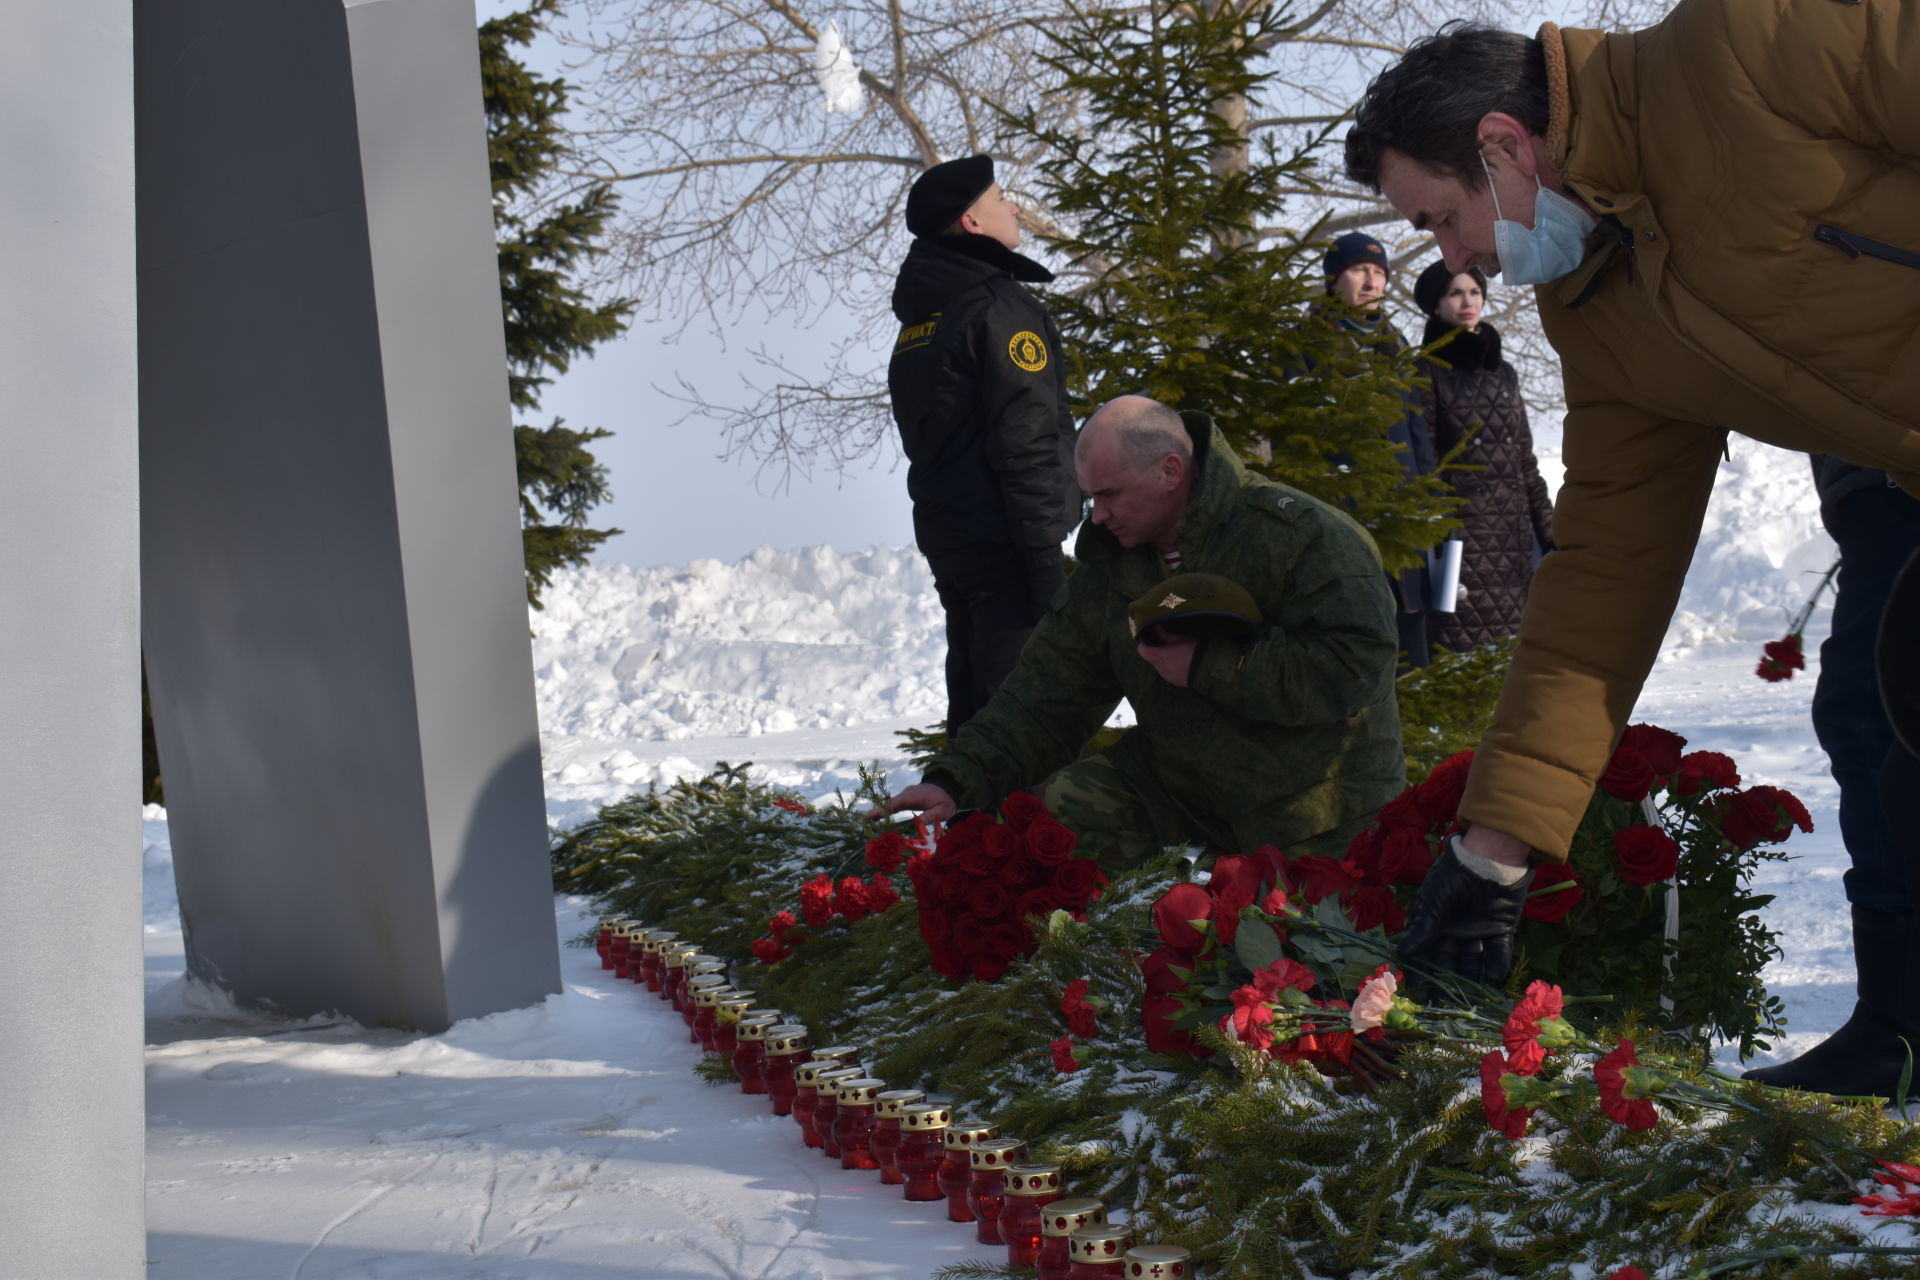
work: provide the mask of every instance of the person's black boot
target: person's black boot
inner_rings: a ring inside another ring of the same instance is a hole
[[[1822,1042],[1793,1060],[1744,1072],[1742,1077],[1773,1086],[1840,1095],[1893,1097],[1908,1060],[1908,1048],[1911,1044],[1916,1063],[1915,1080],[1909,1083],[1908,1098],[1920,1098],[1920,986],[1909,958],[1916,917],[1874,911],[1856,906],[1852,908],[1859,999],[1849,1020]]]

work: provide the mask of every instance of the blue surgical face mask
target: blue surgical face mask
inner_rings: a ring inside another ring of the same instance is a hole
[[[1598,221],[1572,200],[1544,188],[1536,175],[1536,204],[1533,228],[1502,218],[1497,193],[1483,153],[1480,157],[1495,207],[1494,233],[1499,275],[1508,285],[1543,285],[1573,272],[1584,258],[1587,241]]]

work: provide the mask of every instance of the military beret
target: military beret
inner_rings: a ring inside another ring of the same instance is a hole
[[[1470,267],[1465,273],[1457,273],[1449,270],[1443,260],[1430,264],[1417,279],[1414,290],[1414,299],[1421,310],[1430,317],[1435,316],[1440,302],[1447,292],[1454,277],[1459,274],[1469,274],[1479,285],[1484,296],[1486,289],[1486,277],[1479,267]]]
[[[1262,621],[1260,610],[1250,594],[1233,580],[1216,574],[1188,573],[1171,576],[1133,602],[1128,609],[1131,632],[1143,643],[1156,646],[1175,636],[1215,636],[1238,640],[1250,638]]]
[[[1376,238],[1362,232],[1349,232],[1335,239],[1328,250],[1324,260],[1323,275],[1331,282],[1349,267],[1358,263],[1371,262],[1390,272],[1390,263],[1383,246]]]
[[[945,233],[995,182],[993,161],[988,155],[975,155],[945,162],[924,171],[910,188],[906,206],[906,221],[909,231],[916,237],[933,237]]]

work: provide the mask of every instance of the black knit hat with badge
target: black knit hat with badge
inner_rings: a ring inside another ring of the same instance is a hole
[[[1359,263],[1372,262],[1390,273],[1391,267],[1385,250],[1379,239],[1358,231],[1344,234],[1335,239],[1326,253],[1323,265],[1323,275],[1330,284],[1348,268]]]
[[[906,221],[908,229],[915,237],[928,238],[944,234],[995,182],[993,161],[988,155],[975,155],[941,163],[923,172],[912,185],[906,203]]]

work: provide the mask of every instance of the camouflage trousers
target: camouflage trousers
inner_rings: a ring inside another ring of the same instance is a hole
[[[1220,843],[1184,806],[1136,769],[1127,769],[1112,756],[1125,754],[1126,738],[1112,752],[1088,755],[1055,772],[1043,782],[1037,794],[1052,815],[1079,836],[1079,848],[1093,853],[1108,873],[1132,868],[1157,856],[1169,846],[1196,843]]]

